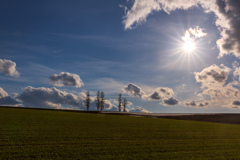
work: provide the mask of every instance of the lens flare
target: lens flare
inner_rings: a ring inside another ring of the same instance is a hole
[[[187,30],[185,32],[184,36],[182,37],[183,43],[184,41],[183,45],[183,49],[184,53],[190,53],[194,52],[197,48],[195,42],[195,40],[205,36],[208,34],[206,33],[205,32],[204,34],[203,29],[202,29],[198,27],[194,28],[190,28]]]
[[[195,48],[195,43],[192,41],[187,41],[185,42],[183,47],[184,51],[189,52],[190,52],[194,51],[196,47]]]

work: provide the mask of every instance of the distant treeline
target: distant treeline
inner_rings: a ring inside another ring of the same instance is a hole
[[[104,99],[105,95],[104,92],[97,91],[96,102],[96,106],[98,111],[103,111],[104,109],[105,101],[105,97]],[[126,110],[127,102],[128,102],[126,98],[122,98],[122,96],[123,95],[119,94],[118,99],[118,108],[120,113],[122,110],[122,105],[123,107],[123,112],[124,112],[128,111]],[[86,107],[87,111],[89,111],[91,100],[90,96],[90,92],[88,91],[86,95]]]

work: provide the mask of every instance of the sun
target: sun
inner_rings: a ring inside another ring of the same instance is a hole
[[[195,44],[193,41],[185,41],[184,45],[183,46],[183,50],[186,52],[192,52],[196,49]]]

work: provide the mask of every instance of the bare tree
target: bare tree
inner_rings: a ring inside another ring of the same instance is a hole
[[[126,107],[128,103],[127,99],[125,98],[123,98],[123,102],[124,112],[126,112]]]
[[[99,112],[100,108],[100,91],[97,92],[97,96],[96,100],[97,102],[96,103],[97,109]]]
[[[100,107],[102,112],[104,109],[104,105],[105,101],[104,96],[104,92],[101,92],[101,98]]]
[[[119,108],[119,112],[121,112],[122,100],[122,96],[123,95],[119,94],[119,100],[118,98],[119,103],[118,108]]]
[[[88,90],[86,98],[86,107],[87,111],[89,111],[90,105],[90,92]]]

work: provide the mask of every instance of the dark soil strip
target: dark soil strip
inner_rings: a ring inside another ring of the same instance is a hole
[[[194,114],[196,115],[191,115],[175,116],[159,116],[158,118],[174,119],[181,120],[186,120],[201,121],[210,122],[223,123],[232,124],[236,124],[240,125],[240,114],[215,114],[207,115],[209,114],[203,115],[205,114],[198,115]]]

